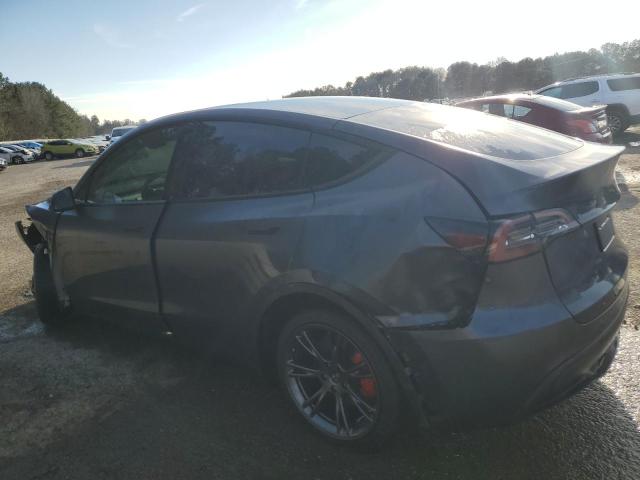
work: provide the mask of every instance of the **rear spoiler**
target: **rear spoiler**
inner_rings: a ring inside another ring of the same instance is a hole
[[[567,112],[570,115],[585,115],[594,117],[606,112],[607,105],[596,105],[596,106],[580,108],[580,109]]]
[[[583,206],[596,201],[600,204],[610,205],[619,199],[620,193],[615,178],[615,170],[620,154],[624,151],[624,147],[585,144],[580,148],[560,156],[525,162],[501,162],[502,169],[495,163],[491,164],[493,177],[489,181],[481,182],[474,189],[490,216],[501,216],[544,209],[561,207],[569,209],[579,216]]]

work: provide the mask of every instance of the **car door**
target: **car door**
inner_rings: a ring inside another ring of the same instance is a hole
[[[79,190],[76,208],[61,215],[56,232],[54,248],[54,273],[61,281],[75,310],[84,313],[105,315],[128,319],[153,320],[159,325],[157,288],[151,249],[151,238],[165,205],[164,193],[167,175],[175,146],[175,127],[146,130],[110,150],[91,171]]]
[[[233,121],[211,121],[187,126],[181,132],[175,155],[176,161],[169,202],[158,229],[154,244],[156,253],[163,315],[176,333],[206,349],[223,350],[233,347],[232,336],[247,334],[242,325],[255,299],[289,270],[292,257],[301,236],[306,216],[312,209],[314,195],[303,187],[303,164],[310,133],[304,130],[275,125]]]
[[[56,140],[49,142],[47,145],[47,150],[54,154],[61,154],[62,152],[62,140]]]
[[[67,155],[74,153],[74,146],[71,141],[66,140],[62,140],[60,143],[59,152],[60,154]]]
[[[607,89],[606,95],[608,99],[608,104],[619,104],[624,105],[628,109],[629,115],[634,116],[640,115],[640,76],[625,76],[625,77],[609,79],[603,82],[603,88]]]

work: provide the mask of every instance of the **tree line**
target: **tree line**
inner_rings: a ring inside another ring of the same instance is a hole
[[[460,98],[521,91],[533,90],[563,79],[592,75],[621,72],[640,72],[640,38],[623,44],[606,43],[599,49],[593,48],[586,51],[576,51],[539,58],[524,58],[516,62],[511,62],[503,58],[481,65],[464,61],[455,62],[446,69],[414,66],[393,70],[371,73],[365,77],[360,76],[342,86],[325,85],[311,90],[299,90],[284,96],[290,97],[334,95],[341,96],[347,95],[362,96],[389,97],[420,101],[446,97],[453,98]]]
[[[35,82],[25,82],[13,83],[0,72],[0,141],[7,140],[12,140],[46,138],[71,138],[110,133],[112,128],[125,125],[144,123],[144,119],[137,122],[127,119],[121,121],[117,120],[106,120],[101,123],[96,115],[91,116],[81,115],[42,84]]]
[[[640,38],[630,42],[605,44],[599,49],[571,52],[533,59],[528,57],[513,63],[503,58],[481,65],[464,61],[452,63],[447,69],[411,66],[395,70],[390,69],[358,77],[342,86],[327,85],[310,90],[298,90],[285,97],[335,95],[342,96],[349,95],[399,98],[413,100],[423,100],[448,97],[455,98],[478,96],[489,93],[502,93],[535,89],[562,79],[597,74],[620,72],[640,72]],[[136,122],[129,119],[100,121],[96,114],[90,117],[80,114],[41,83],[33,82],[13,83],[0,72],[0,141],[14,139],[79,137],[109,133],[115,127],[132,124],[144,123],[144,119]]]

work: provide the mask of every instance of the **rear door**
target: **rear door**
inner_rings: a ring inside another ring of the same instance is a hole
[[[138,319],[158,321],[158,297],[151,251],[151,238],[165,205],[164,193],[167,174],[175,146],[175,128],[164,128],[145,132],[113,148],[100,161],[91,175],[84,193],[80,194],[77,208],[61,215],[56,231],[54,261],[54,274],[59,275],[75,309],[84,313],[122,317],[131,320]]]
[[[63,141],[59,140],[54,140],[56,141],[52,141],[47,144],[47,150],[53,153],[54,154],[58,154],[62,153],[61,146]]]
[[[158,276],[161,289],[163,314],[175,332],[206,348],[217,349],[233,348],[234,342],[229,339],[235,335],[248,335],[242,323],[253,301],[269,284],[289,270],[291,259],[301,236],[307,214],[312,210],[313,194],[303,186],[303,169],[310,133],[303,130],[268,124],[219,121],[212,121],[185,126],[176,149],[176,166],[171,189],[171,198],[158,229],[154,247],[157,254]]]
[[[616,103],[625,105],[629,111],[630,115],[635,116],[640,115],[640,76],[626,76],[624,77],[606,80],[606,86],[611,92],[607,95],[610,99],[607,103],[612,104]]]

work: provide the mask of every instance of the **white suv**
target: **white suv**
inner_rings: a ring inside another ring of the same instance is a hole
[[[536,93],[570,101],[582,106],[607,105],[607,114],[609,126],[614,134],[620,133],[631,125],[640,123],[640,74],[611,74],[569,79],[541,88]]]

